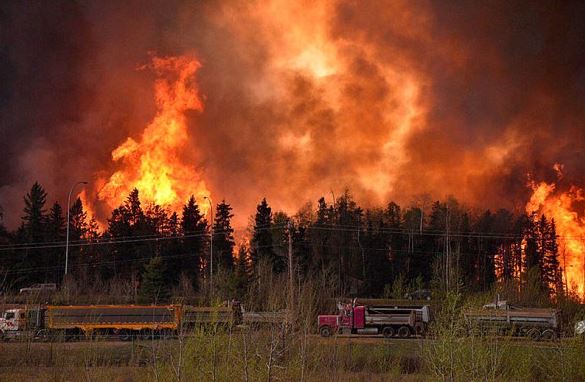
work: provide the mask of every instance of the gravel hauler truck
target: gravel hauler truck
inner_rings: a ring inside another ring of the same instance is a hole
[[[552,340],[558,338],[560,329],[560,312],[554,309],[534,308],[522,308],[509,305],[503,301],[498,303],[485,305],[482,309],[469,310],[463,313],[470,332],[485,333],[501,335],[510,335],[527,337],[534,341],[543,340]]]
[[[0,332],[4,340],[22,337],[49,341],[54,338],[68,339],[83,335],[88,336],[95,334],[115,336],[122,340],[129,340],[136,336],[164,335],[176,332],[181,322],[181,306],[171,305],[162,306],[108,305],[88,305],[86,306],[41,306],[17,308],[7,310],[0,319]]]
[[[377,306],[355,305],[355,302],[351,304],[338,304],[339,313],[336,315],[318,315],[319,334],[324,337],[328,337],[334,333],[345,334],[368,334],[372,335],[381,334],[386,338],[395,337],[407,338],[413,335],[424,335],[428,324],[430,320],[430,311],[429,306],[389,306],[383,305]]]

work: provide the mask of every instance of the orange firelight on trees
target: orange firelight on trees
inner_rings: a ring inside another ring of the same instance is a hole
[[[178,57],[154,57],[151,64],[145,67],[154,70],[158,77],[155,83],[155,100],[157,112],[138,140],[129,137],[112,152],[112,159],[121,167],[108,178],[97,182],[103,184],[98,191],[98,199],[104,202],[111,208],[115,208],[122,203],[132,189],[138,188],[141,200],[147,203],[154,203],[178,212],[190,195],[194,195],[198,201],[211,194],[197,169],[183,160],[183,151],[188,145],[189,134],[185,113],[190,110],[203,111],[203,105],[197,88],[194,83],[195,74],[201,65],[195,58],[187,56]],[[207,208],[204,203],[199,207],[205,212]]]
[[[585,287],[585,218],[575,209],[575,203],[585,201],[585,194],[583,190],[573,185],[567,192],[561,192],[557,190],[557,186],[553,183],[540,182],[540,183],[531,182],[530,186],[534,192],[526,206],[526,212],[530,214],[534,212],[542,214],[555,221],[559,242],[559,260],[563,270],[563,276],[570,291],[576,292],[580,297],[584,297]],[[555,170],[560,171],[561,166],[555,164]]]

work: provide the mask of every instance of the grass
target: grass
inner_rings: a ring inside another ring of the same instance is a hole
[[[0,380],[53,381],[154,381],[318,381],[327,380],[350,381],[585,381],[585,343],[579,338],[565,340],[550,344],[477,337],[457,337],[444,333],[431,340],[394,340],[335,337],[324,339],[298,331],[289,334],[280,327],[231,331],[225,328],[213,327],[198,330],[178,339],[164,341],[146,340],[127,343],[98,341],[65,343],[9,343],[0,345]]]

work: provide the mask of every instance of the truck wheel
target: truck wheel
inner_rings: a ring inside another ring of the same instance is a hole
[[[50,336],[49,332],[45,329],[42,329],[37,332],[36,337],[37,338],[42,342],[49,342],[50,340]]]
[[[551,341],[555,339],[556,337],[556,333],[551,329],[547,329],[541,334],[540,339],[547,341]]]
[[[418,323],[414,325],[415,334],[420,336],[424,336],[425,332],[425,329],[424,324],[420,323]]]
[[[324,337],[330,337],[332,333],[332,331],[330,327],[328,326],[322,326],[319,331],[321,336]]]
[[[540,330],[536,328],[533,328],[527,331],[526,336],[530,339],[534,341],[538,341],[540,339],[541,335],[541,334]]]
[[[403,326],[398,329],[398,336],[402,338],[406,338],[410,337],[411,333],[410,329],[408,327],[404,326]]]
[[[383,336],[386,338],[390,338],[394,336],[395,335],[395,331],[393,327],[384,327],[382,331]]]
[[[132,333],[128,330],[121,330],[119,334],[119,339],[122,341],[130,341],[132,338]]]

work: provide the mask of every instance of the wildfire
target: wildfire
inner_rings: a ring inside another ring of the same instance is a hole
[[[534,192],[526,206],[526,212],[531,213],[536,212],[555,220],[557,233],[559,238],[560,261],[568,287],[583,297],[585,292],[585,244],[583,240],[585,236],[585,218],[575,210],[575,202],[585,201],[585,194],[583,190],[573,185],[567,192],[558,192],[554,183],[539,182],[529,184]],[[561,167],[555,164],[555,168],[558,172]]]
[[[199,200],[210,194],[200,174],[195,167],[186,163],[183,159],[184,150],[188,143],[189,135],[185,112],[190,110],[203,111],[203,105],[197,89],[194,84],[194,77],[201,65],[195,58],[184,56],[178,57],[154,57],[148,68],[154,70],[158,77],[155,83],[155,99],[157,110],[155,117],[144,130],[139,140],[129,137],[112,152],[112,159],[122,167],[107,179],[97,180],[100,185],[97,198],[113,209],[123,201],[133,188],[138,188],[141,200],[147,203],[155,203],[178,211],[192,193]],[[201,208],[205,213],[207,206],[202,202]]]

